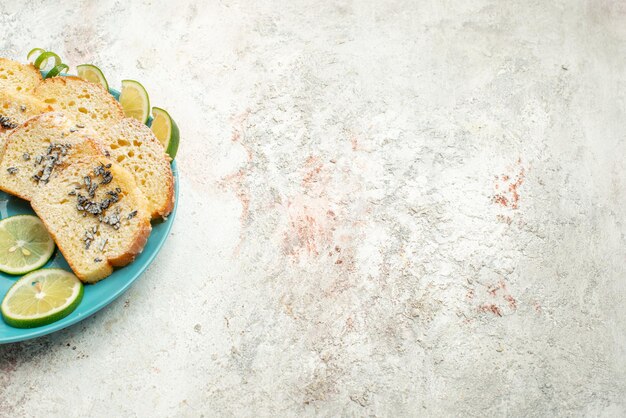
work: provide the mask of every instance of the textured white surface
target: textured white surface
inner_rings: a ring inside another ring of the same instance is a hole
[[[170,238],[154,264],[128,293],[97,315],[67,330],[30,342],[0,347],[0,416],[336,416],[626,416],[626,3],[618,0],[527,1],[175,1],[142,2],[3,2],[0,6],[0,55],[21,59],[31,47],[42,46],[58,52],[73,66],[89,61],[101,67],[114,87],[125,77],[140,80],[149,90],[153,104],[167,108],[181,126],[179,212]]]

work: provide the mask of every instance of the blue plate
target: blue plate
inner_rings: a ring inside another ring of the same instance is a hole
[[[101,281],[94,284],[85,285],[83,299],[75,311],[63,319],[48,325],[30,329],[22,329],[10,327],[0,319],[0,344],[18,342],[52,333],[76,323],[95,313],[112,302],[131,286],[134,281],[142,274],[155,258],[169,234],[174,220],[178,204],[178,193],[179,187],[176,163],[172,161],[172,166],[175,182],[175,204],[173,210],[165,222],[153,223],[152,232],[142,253],[130,264],[114,271],[112,275]],[[0,191],[0,217],[3,219],[9,216],[20,214],[35,214],[28,202]],[[0,272],[0,299],[3,299],[10,286],[21,276],[11,276]],[[59,267],[71,271],[66,261],[58,249],[56,249],[54,255],[45,267]],[[111,94],[119,99],[119,91],[110,90]]]

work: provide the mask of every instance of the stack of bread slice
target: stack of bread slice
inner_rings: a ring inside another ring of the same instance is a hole
[[[151,220],[168,216],[174,207],[174,182],[169,157],[150,129],[136,120],[125,118],[118,101],[100,86],[75,77],[57,77],[45,80],[29,75],[34,68],[0,58],[0,117],[4,109],[26,109],[23,116],[11,114],[12,124],[0,146],[0,190],[30,201],[33,208],[44,223],[77,277],[86,282],[95,282],[111,274],[114,267],[127,265],[141,252],[151,231]]]

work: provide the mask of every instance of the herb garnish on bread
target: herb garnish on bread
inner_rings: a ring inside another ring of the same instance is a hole
[[[48,182],[46,186],[38,188],[31,200],[31,205],[43,222],[75,274],[84,282],[95,282],[111,274],[114,266],[123,266],[131,262],[143,249],[151,230],[150,219],[145,199],[137,187],[133,177],[126,169],[104,157],[84,157],[76,159],[70,155],[67,166]]]
[[[77,127],[75,123],[59,112],[50,112],[33,118],[12,131],[6,138],[0,152],[0,189],[29,201],[36,188],[46,183],[61,170],[70,156],[93,156],[104,155],[105,149],[99,141],[93,139],[93,133],[87,129]]]

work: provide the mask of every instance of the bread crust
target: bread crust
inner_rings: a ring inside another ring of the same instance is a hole
[[[152,219],[159,217],[165,219],[173,210],[175,203],[175,191],[173,175],[170,170],[170,176],[168,184],[168,195],[169,197],[165,206],[161,210],[157,211],[151,215]]]
[[[148,221],[143,224],[141,228],[136,235],[134,240],[127,251],[115,257],[108,258],[109,263],[113,266],[117,267],[121,267],[127,265],[133,261],[143,250],[151,232],[151,225],[149,221]]]

